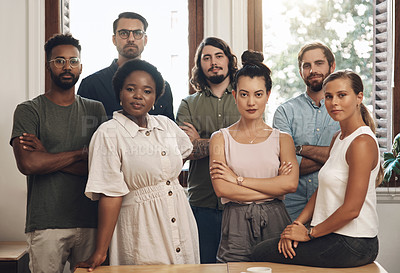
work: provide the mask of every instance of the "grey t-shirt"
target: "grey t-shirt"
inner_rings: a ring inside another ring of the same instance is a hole
[[[77,150],[88,146],[92,135],[106,116],[104,108],[100,102],[83,98],[77,95],[74,103],[68,106],[61,106],[52,102],[43,95],[41,95],[31,100],[24,102],[18,105],[14,113],[14,120],[11,141],[24,133],[28,133],[36,135],[49,153],[56,153]],[[59,171],[43,175],[27,175],[27,185],[28,189],[27,198],[26,227],[24,232],[53,228],[74,228],[78,227],[91,228],[97,226],[97,202],[92,201],[85,197],[84,192],[88,176],[79,176]]]

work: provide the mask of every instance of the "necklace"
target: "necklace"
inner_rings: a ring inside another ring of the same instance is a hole
[[[256,132],[256,135],[253,139],[249,141],[250,144],[254,144],[253,143],[256,139],[258,137]],[[272,131],[271,129],[262,129],[262,131],[267,131],[271,130]]]
[[[257,134],[253,139],[248,142],[251,144],[253,144],[254,140],[257,138]]]

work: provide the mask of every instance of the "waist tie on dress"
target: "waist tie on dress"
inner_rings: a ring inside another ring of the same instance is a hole
[[[267,226],[268,222],[268,215],[265,210],[262,209],[262,206],[253,202],[253,203],[249,204],[245,213],[245,217],[250,223],[250,225],[252,232],[254,238],[259,238],[261,235],[261,228],[265,228]]]

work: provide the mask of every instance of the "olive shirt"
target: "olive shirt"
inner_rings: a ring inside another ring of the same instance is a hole
[[[20,137],[24,132],[36,135],[49,153],[57,153],[78,150],[88,146],[92,135],[100,124],[107,117],[103,105],[99,102],[80,97],[76,94],[74,103],[68,106],[61,106],[54,103],[43,95],[39,95],[38,97],[20,104],[16,107],[10,144],[15,137]],[[27,175],[27,204],[25,232],[48,229],[83,228],[97,228],[97,202],[92,201],[84,195],[87,179],[87,175],[81,176],[59,171],[41,175]]]
[[[190,123],[195,127],[201,138],[205,139],[209,139],[214,132],[227,127],[239,120],[240,116],[232,94],[232,87],[229,85],[221,98],[216,97],[209,88],[191,95],[182,100],[177,113],[176,120],[179,125],[184,125],[183,121]],[[219,199],[216,195],[213,188],[209,172],[209,156],[198,160],[190,160],[188,180],[188,189],[189,201],[191,206],[224,209]]]

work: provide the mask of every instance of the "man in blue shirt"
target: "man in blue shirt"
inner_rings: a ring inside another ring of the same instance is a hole
[[[315,42],[304,45],[299,52],[298,57],[299,72],[306,85],[306,92],[296,97],[289,100],[278,107],[274,115],[273,124],[274,127],[290,134],[293,138],[296,148],[297,159],[300,167],[300,175],[298,187],[295,193],[287,194],[284,201],[292,220],[297,218],[318,186],[318,172],[329,156],[329,146],[333,136],[340,128],[338,122],[336,122],[328,115],[324,102],[324,92],[322,89],[322,84],[324,79],[335,70],[335,59],[333,54],[327,46],[319,42]]]
[[[120,14],[113,24],[113,35],[112,40],[118,52],[118,59],[113,60],[111,65],[83,79],[78,90],[78,95],[102,102],[105,108],[108,117],[111,118],[114,111],[122,109],[115,95],[112,85],[112,79],[119,66],[123,65],[127,61],[132,59],[141,58],[141,55],[147,43],[147,37],[146,32],[148,25],[147,20],[139,14],[132,12],[125,12]],[[173,106],[173,99],[171,90],[169,84],[165,81],[165,93],[156,102],[153,109],[149,111],[149,114],[156,115],[165,115],[174,121]]]

